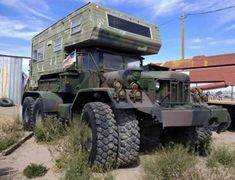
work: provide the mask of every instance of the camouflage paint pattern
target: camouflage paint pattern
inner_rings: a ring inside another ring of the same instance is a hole
[[[61,118],[65,118],[71,117],[71,112],[80,111],[86,102],[101,101],[109,104],[116,109],[133,109],[150,115],[162,123],[164,127],[189,126],[197,126],[207,124],[210,117],[210,111],[203,107],[196,107],[189,103],[189,77],[185,74],[169,71],[153,71],[143,72],[139,69],[107,70],[106,71],[98,54],[98,69],[94,70],[86,70],[83,65],[83,53],[91,53],[88,48],[103,48],[117,54],[122,52],[132,57],[134,55],[141,60],[141,55],[145,55],[158,53],[161,46],[158,29],[155,25],[146,22],[109,9],[105,8],[93,3],[89,3],[56,23],[33,38],[32,47],[32,56],[37,48],[43,48],[43,57],[41,61],[31,61],[29,89],[35,90],[31,92],[25,92],[24,97],[31,94],[36,94],[37,97],[42,97],[45,101],[45,112],[57,112]],[[151,28],[151,38],[146,37],[110,27],[108,26],[107,17],[107,13],[129,21]],[[75,49],[77,50],[76,61],[69,67],[63,69],[63,59]],[[77,17],[82,17],[81,30],[75,34],[71,34],[71,22]],[[133,98],[132,82],[139,85],[140,96]],[[62,43],[62,48],[56,52],[54,49],[54,43],[57,38],[63,38]],[[119,81],[123,86],[119,89],[113,86],[115,81]],[[156,81],[161,82],[159,90],[156,86]]]
[[[34,59],[34,52],[39,49],[42,49],[43,53],[43,58],[39,61],[33,61],[31,65],[30,87],[34,88],[38,88],[38,81],[42,75],[62,72],[66,70],[63,67],[63,61],[70,52],[76,48],[78,49],[86,47],[97,47],[112,48],[118,51],[125,51],[132,54],[145,55],[158,53],[161,46],[159,32],[158,28],[154,25],[147,22],[127,15],[101,6],[94,3],[89,3],[80,8],[54,24],[34,37],[32,41],[32,59]],[[107,16],[109,14],[149,28],[151,33],[151,38],[114,28],[109,26]],[[75,19],[81,17],[81,29],[78,33],[71,34],[71,22]],[[59,50],[55,50],[55,41],[61,37],[61,47]]]

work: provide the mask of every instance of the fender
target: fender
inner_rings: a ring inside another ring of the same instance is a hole
[[[128,94],[130,93],[130,90],[126,90],[127,94],[126,98],[127,99],[118,101],[114,98],[115,94],[115,89],[113,88],[93,88],[89,89],[85,89],[78,91],[74,100],[72,107],[72,112],[81,112],[84,105],[89,102],[100,101],[111,105],[116,109],[137,109],[142,112],[151,113],[151,109],[153,105],[153,104],[146,94],[142,91],[142,101],[134,102],[130,99]]]
[[[42,98],[43,107],[43,111],[47,113],[50,112],[58,112],[59,106],[61,104],[63,104],[63,101],[61,97],[57,94],[52,92],[46,91],[28,91],[24,92],[22,100],[22,105],[25,98],[25,97],[30,96],[35,98]]]

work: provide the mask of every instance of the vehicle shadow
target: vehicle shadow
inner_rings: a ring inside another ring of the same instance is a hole
[[[15,170],[11,167],[3,167],[5,168],[0,168],[0,179],[2,179],[7,176],[13,175],[16,171],[17,170]]]
[[[229,126],[228,131],[233,132],[235,132],[235,118],[232,118],[232,121],[230,127]]]

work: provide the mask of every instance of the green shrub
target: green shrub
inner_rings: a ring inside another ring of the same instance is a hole
[[[68,180],[77,180],[77,179],[81,180],[85,180],[90,179],[92,175],[92,171],[88,163],[87,162],[87,155],[83,152],[80,150],[78,150],[75,154],[74,152],[73,158],[71,157],[69,157],[70,160],[67,165],[65,173],[65,179]]]
[[[44,142],[49,142],[60,139],[61,148],[57,149],[61,151],[59,159],[57,159],[55,165],[59,171],[65,171],[64,179],[71,180],[77,180],[77,179],[81,180],[94,179],[98,180],[103,179],[108,180],[112,180],[113,178],[111,173],[103,173],[101,177],[99,176],[94,176],[92,172],[97,170],[97,166],[95,169],[89,164],[88,160],[88,156],[86,148],[88,138],[90,135],[90,130],[87,124],[81,121],[79,117],[75,117],[70,125],[65,127],[53,118],[49,118],[45,119],[42,123],[36,126],[34,130],[35,136],[37,141]],[[104,171],[100,167],[99,172]]]
[[[196,159],[194,155],[188,153],[188,149],[186,149],[181,146],[173,146],[169,147],[163,148],[161,150],[157,150],[154,154],[147,158],[143,160],[145,162],[143,162],[145,173],[145,179],[153,180],[154,179],[167,179],[169,180],[178,179],[182,177],[184,172],[188,169],[195,164]]]
[[[63,136],[64,136],[66,132],[65,133],[65,128],[63,124],[55,118],[51,117],[46,117],[39,125],[38,123],[34,129],[34,134],[37,142],[51,142],[59,139]]]
[[[18,120],[14,120],[16,121],[8,122],[2,122],[0,125],[0,152],[6,149],[10,146],[17,142],[23,135],[23,131],[21,122]]]
[[[63,150],[61,155],[60,160],[57,161],[57,167],[60,168],[65,168],[65,179],[71,180],[75,179],[74,180],[78,179],[85,180],[90,179],[92,175],[92,170],[89,163],[88,162],[88,155],[85,148],[89,131],[88,127],[86,123],[82,122],[78,119],[76,119],[70,126],[66,128],[67,135],[64,140]]]
[[[32,163],[26,167],[23,172],[24,175],[28,178],[32,178],[44,176],[47,172],[48,170],[47,168],[40,164],[39,165]]]
[[[207,162],[207,166],[210,167],[215,167],[219,165],[220,164],[226,166],[234,166],[235,164],[235,152],[234,150],[230,150],[228,147],[224,146],[220,146],[216,148],[212,151],[212,152],[210,156],[208,157]]]

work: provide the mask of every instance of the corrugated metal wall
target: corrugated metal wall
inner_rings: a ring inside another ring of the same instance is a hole
[[[22,93],[22,89],[23,84],[22,77],[22,61],[23,57],[10,56],[4,55],[0,55],[0,98],[3,97],[7,97],[12,99],[16,105],[20,105]]]

